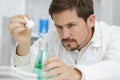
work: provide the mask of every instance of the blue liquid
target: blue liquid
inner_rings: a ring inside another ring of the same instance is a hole
[[[48,33],[49,23],[48,19],[40,19],[39,24],[39,33]]]

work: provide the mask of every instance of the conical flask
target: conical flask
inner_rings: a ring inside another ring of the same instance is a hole
[[[38,54],[36,61],[34,66],[33,73],[37,74],[38,78],[38,80],[48,80],[48,79],[43,77],[44,74],[46,74],[46,72],[42,70],[44,66],[44,63],[49,57],[48,47],[48,43],[46,42],[42,42],[41,45],[41,47]]]

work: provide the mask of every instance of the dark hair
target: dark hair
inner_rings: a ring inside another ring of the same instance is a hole
[[[94,14],[93,1],[91,0],[52,0],[52,4],[51,2],[49,9],[49,13],[51,16],[52,19],[52,14],[57,13],[59,13],[66,10],[71,10],[75,9],[77,13],[78,16],[82,18],[86,21],[88,17],[92,14]]]

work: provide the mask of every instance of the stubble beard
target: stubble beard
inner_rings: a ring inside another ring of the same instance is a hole
[[[63,43],[63,45],[65,48],[66,49],[69,51],[73,51],[78,49],[81,45],[79,43],[78,45],[76,41],[76,46],[72,47],[70,46],[72,45],[68,44],[65,46]]]

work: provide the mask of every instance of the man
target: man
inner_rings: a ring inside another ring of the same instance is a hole
[[[42,69],[45,71],[52,69],[48,73],[44,75],[44,77],[48,77],[52,75],[57,75],[49,80],[120,80],[120,32],[120,28],[116,26],[112,26],[108,25],[103,22],[97,22],[94,14],[93,5],[93,1],[91,0],[52,0],[52,2],[49,9],[49,13],[51,17],[55,24],[58,35],[57,35],[55,31],[50,31],[47,38],[49,50],[49,53],[57,57],[52,57],[45,61],[45,67]],[[14,39],[18,42],[13,59],[12,64],[17,67],[22,68],[22,69],[31,71],[33,68],[35,61],[39,48],[39,42],[41,42],[40,38],[38,41],[37,41],[30,47],[31,32],[32,31],[27,29],[25,25],[26,21],[24,20],[24,16],[28,17],[25,15],[20,15],[12,18],[9,27],[10,32]]]

